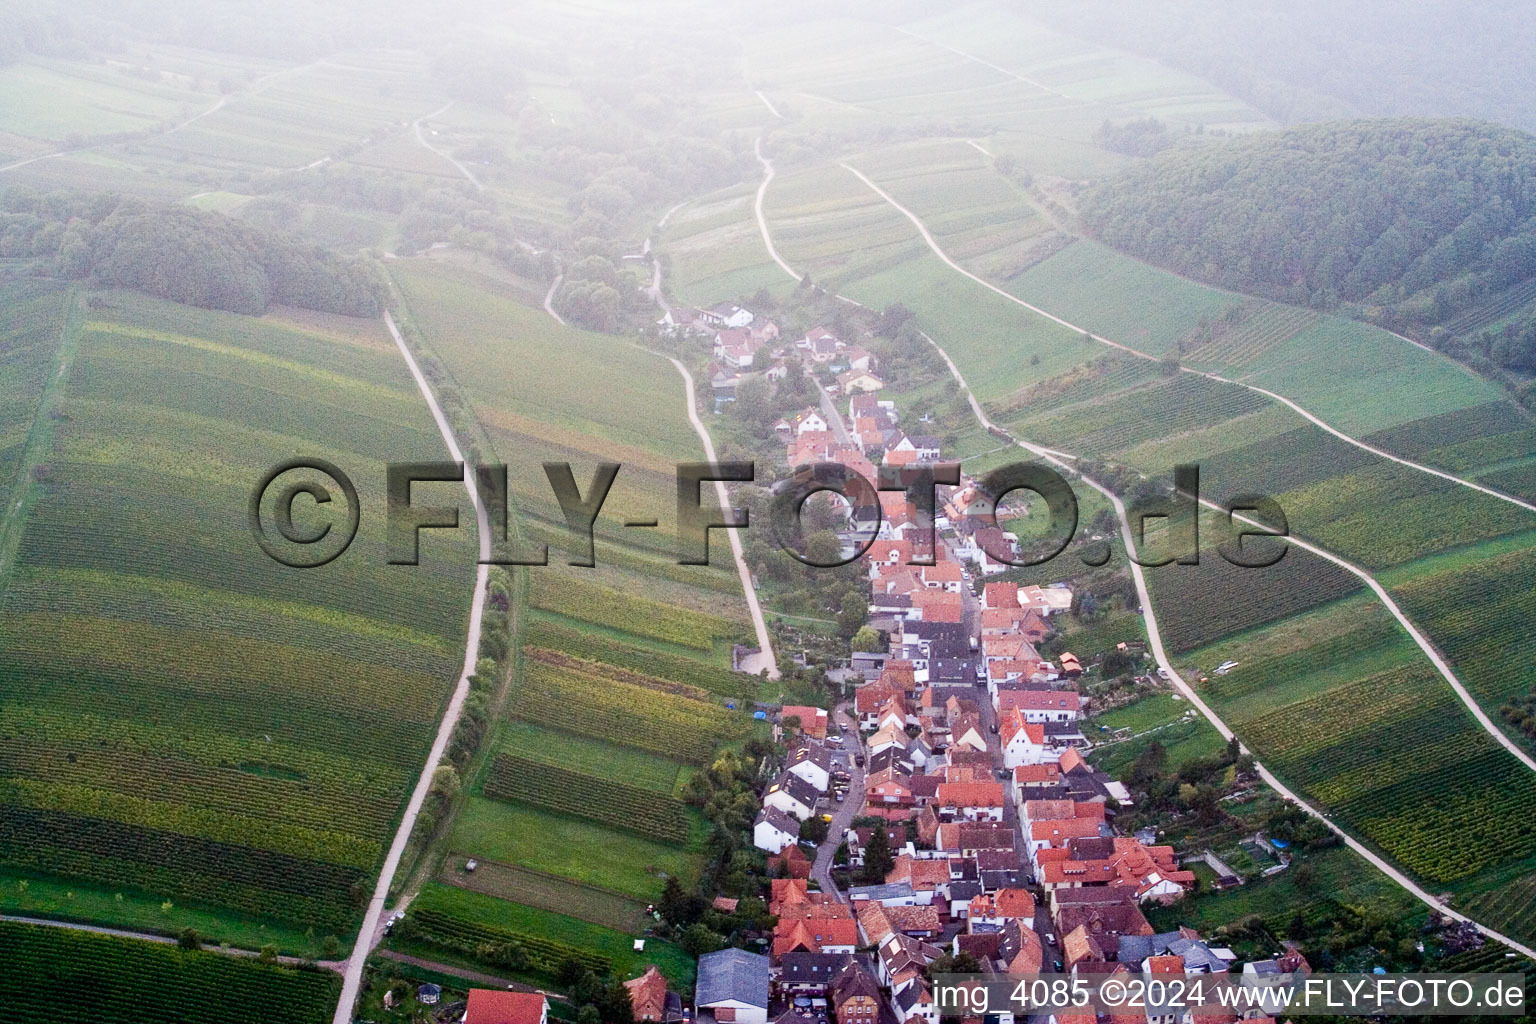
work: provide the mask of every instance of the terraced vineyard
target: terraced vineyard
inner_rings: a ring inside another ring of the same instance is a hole
[[[1383,609],[1367,596],[1347,601],[1193,652],[1190,662],[1205,666],[1231,659],[1238,667],[1204,685],[1205,695],[1266,764],[1301,791],[1330,809],[1339,821],[1426,881],[1475,891],[1536,851],[1536,830],[1524,810],[1536,796],[1536,778],[1482,731]]]
[[[689,837],[689,822],[683,803],[640,788],[563,769],[507,754],[501,754],[494,761],[482,791],[488,796],[522,802],[666,841],[686,844]]]
[[[720,704],[662,693],[652,689],[533,661],[514,697],[513,714],[529,721],[698,764],[706,763],[720,743],[746,734],[748,720],[743,713],[727,711]]]
[[[749,634],[739,584],[717,541],[711,567],[679,566],[670,536],[676,507],[675,464],[702,458],[697,439],[686,423],[681,382],[671,365],[616,338],[561,327],[490,277],[416,260],[396,274],[408,304],[408,327],[459,384],[491,446],[508,465],[512,500],[530,536],[551,542],[551,566],[532,570],[520,663],[504,722],[497,726],[495,758],[484,778],[470,780],[471,794],[445,840],[456,855],[498,864],[506,885],[482,885],[470,876],[445,876],[456,888],[436,887],[435,941],[452,942],[469,958],[490,935],[547,922],[540,935],[596,950],[628,973],[640,963],[624,933],[550,913],[562,898],[579,902],[599,893],[605,923],[615,917],[610,905],[654,902],[666,877],[697,878],[703,858],[691,812],[674,796],[695,765],[707,764],[722,746],[744,740],[753,725],[744,703],[756,696],[761,681],[728,671],[728,643]],[[543,461],[569,461],[584,491],[589,465],[599,460],[623,463],[597,525],[596,570],[560,566],[565,524],[544,477]],[[678,950],[652,940],[669,975],[692,976],[692,962]],[[628,519],[656,518],[661,529],[641,532],[618,525]],[[538,880],[528,892],[513,880],[520,874]]]
[[[123,894],[121,913],[158,929],[175,928],[180,915],[225,911],[274,923],[276,935],[350,932],[453,679],[468,598],[469,536],[432,538],[416,570],[387,567],[381,515],[383,460],[441,458],[441,441],[396,353],[381,343],[298,330],[282,323],[193,310],[122,293],[93,297],[44,458],[48,471],[34,479],[14,569],[0,598],[0,720],[9,739],[0,755],[0,865],[43,872]],[[257,549],[241,514],[260,475],[295,450],[326,454],[360,483],[363,528],[349,553],[322,569],[301,572],[276,564]]]
[[[264,965],[248,959],[71,930],[0,922],[0,947],[6,950],[6,970],[0,973],[0,1001],[5,1007],[5,1020],[21,1024],[313,1024],[333,1012],[341,980],[330,972]]]
[[[522,947],[527,954],[532,967],[540,973],[553,976],[563,962],[573,961],[600,975],[608,973],[612,964],[608,958],[559,941],[491,926],[470,924],[460,918],[429,909],[417,907],[411,910],[408,916],[410,937],[466,955],[475,956],[482,947],[515,944]]]
[[[568,577],[557,578],[546,574],[535,577],[531,602],[534,607],[559,614],[567,618],[592,623],[622,632],[708,652],[713,648],[715,640],[737,635],[741,629],[733,623],[717,617],[662,604],[607,588],[581,583]]]

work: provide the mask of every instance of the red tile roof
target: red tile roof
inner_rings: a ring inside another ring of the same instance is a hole
[[[484,989],[471,989],[468,994],[465,1024],[538,1024],[544,1013],[545,997],[537,993],[512,992]]]

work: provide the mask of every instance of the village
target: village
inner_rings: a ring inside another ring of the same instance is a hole
[[[1035,646],[1055,632],[1051,619],[1073,605],[1071,588],[988,581],[1008,568],[1020,545],[970,477],[939,489],[931,518],[905,491],[881,490],[878,512],[851,504],[839,534],[846,552],[868,543],[860,563],[868,588],[868,625],[886,638],[885,650],[853,652],[847,672],[853,694],[833,708],[787,705],[779,710],[773,733],[784,749],[784,769],[762,789],[751,840],[768,855],[774,930],[763,952],[732,948],[701,956],[694,1002],[698,1021],[736,1024],[937,1024],[940,1014],[931,979],[941,974],[1239,973],[1257,980],[1310,969],[1296,948],[1248,962],[1189,928],[1158,933],[1143,908],[1179,901],[1196,888],[1196,877],[1150,829],[1123,835],[1115,819],[1133,804],[1128,788],[1088,762],[1079,681],[1085,666],[1070,652],[1047,660]],[[704,335],[714,356],[708,370],[717,413],[753,376],[782,381],[792,371],[816,377],[817,402],[773,424],[788,470],[834,462],[873,481],[882,467],[932,467],[945,461],[939,439],[905,425],[872,353],[819,326],[788,342],[775,325],[732,303],[662,321],[662,329]],[[1060,1024],[1091,1023],[1091,1014],[1056,1016]],[[1149,1009],[1147,1020],[1171,1024],[1178,1016]],[[637,1003],[636,1020],[654,1018]]]

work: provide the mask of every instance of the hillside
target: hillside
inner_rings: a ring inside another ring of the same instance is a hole
[[[1124,171],[1085,194],[1082,212],[1085,225],[1103,241],[1151,262],[1211,283],[1320,309],[1348,304],[1389,326],[1430,328],[1536,280],[1536,137],[1476,121],[1449,119],[1398,119],[1331,123],[1174,150]],[[1536,370],[1536,333],[1517,325],[1514,331],[1489,338],[1482,354],[1508,370]]]

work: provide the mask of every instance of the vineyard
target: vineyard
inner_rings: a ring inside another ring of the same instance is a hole
[[[1463,683],[1483,702],[1497,703],[1526,692],[1532,685],[1530,640],[1536,615],[1536,547],[1528,544],[1516,550],[1429,574],[1395,588],[1394,594],[1407,614],[1432,636],[1451,661]]]
[[[712,702],[712,696],[708,690],[611,665],[604,662],[577,657],[555,650],[537,647],[524,647],[525,658],[551,667],[603,678],[630,685],[705,702]]]
[[[729,638],[741,634],[741,626],[718,617],[652,601],[640,596],[574,580],[568,577],[555,578],[547,574],[535,574],[530,601],[533,607],[634,635],[704,651],[711,650],[716,639]]]
[[[354,892],[366,889],[452,683],[469,594],[470,536],[433,538],[418,572],[388,572],[382,517],[367,517],[349,555],[304,577],[260,555],[241,516],[253,481],[296,449],[327,456],[358,479],[363,507],[381,506],[383,460],[441,458],[442,443],[396,352],[269,321],[180,307],[126,292],[84,299],[89,318],[62,387],[59,411],[0,607],[0,865],[129,892],[144,903],[188,904],[216,917],[199,929],[218,940],[220,907],[281,925],[345,935],[361,913]]]
[[[527,721],[509,720],[503,723],[498,733],[498,749],[530,760],[595,776],[620,780],[629,785],[667,796],[676,792],[680,780],[691,774],[693,768],[656,754],[605,741],[547,728]]]
[[[663,841],[683,844],[689,840],[689,820],[682,802],[643,789],[503,753],[497,756],[483,788],[485,794],[496,798],[523,802]]]
[[[1293,531],[1354,562],[1370,568],[1385,568],[1445,549],[1530,528],[1530,513],[1497,498],[1477,493],[1397,464],[1379,464],[1274,496],[1289,516]]]
[[[612,963],[608,957],[556,940],[462,920],[445,913],[425,908],[412,908],[408,914],[409,927],[408,934],[412,938],[472,957],[477,956],[483,947],[513,944],[521,946],[527,954],[532,967],[541,974],[553,976],[566,961],[573,961],[600,975],[608,974]]]
[[[1527,812],[1536,796],[1536,777],[1492,740],[1471,718],[1439,676],[1376,601],[1352,599],[1201,650],[1202,663],[1230,658],[1238,664],[1229,674],[1203,684],[1206,696],[1268,766],[1330,812],[1335,819],[1424,880],[1439,884],[1468,881],[1536,853],[1536,828]]]
[[[1146,441],[1223,422],[1266,407],[1269,400],[1252,392],[1195,375],[1183,374],[1176,377],[1140,385],[1067,410],[1036,419],[1028,417],[1014,425],[1029,438],[1082,455],[1104,458]]]
[[[66,293],[53,284],[23,280],[0,284],[0,377],[0,500],[5,500],[10,492],[38,406],[39,400],[53,364],[64,322]]]
[[[622,643],[590,631],[567,626],[548,618],[532,617],[525,640],[529,646],[561,651],[589,661],[597,661],[685,684],[717,695],[742,699],[754,699],[761,684],[756,678],[717,667],[701,660]]]
[[[1342,568],[1299,549],[1289,547],[1278,563],[1264,568],[1246,568],[1233,565],[1214,550],[1203,551],[1198,566],[1172,564],[1148,569],[1146,575],[1155,599],[1161,632],[1173,651],[1186,651],[1209,644],[1224,636],[1287,617],[1354,592],[1364,586],[1359,579]]]
[[[513,716],[581,735],[607,740],[695,764],[705,764],[723,741],[745,734],[749,720],[718,705],[662,693],[651,689],[534,661],[529,664],[524,681],[513,695]]]
[[[1191,362],[1220,369],[1245,366],[1319,320],[1319,314],[1307,309],[1273,303],[1264,303],[1248,311],[1239,323],[1229,326],[1220,320],[1208,341],[1186,347],[1187,357]]]
[[[1437,415],[1413,420],[1363,439],[1368,443],[1411,459],[1428,457],[1437,464],[1446,464],[1435,455],[1444,450],[1468,451],[1466,447],[1477,442],[1501,444],[1528,440],[1532,429],[1518,407],[1507,401],[1494,401]],[[1472,469],[1479,464],[1475,461],[1457,460],[1452,469]],[[1501,452],[1493,452],[1496,458],[1507,457]]]
[[[1054,378],[1019,390],[1005,400],[993,404],[992,411],[1002,417],[1032,416],[1074,405],[1154,381],[1159,371],[1155,364],[1116,353],[1106,356]]]
[[[5,949],[5,969],[0,972],[0,1003],[7,1024],[310,1024],[330,1017],[339,992],[340,978],[328,972],[264,965],[250,959],[209,952],[183,951],[177,947],[71,930],[0,922],[0,948]]]

